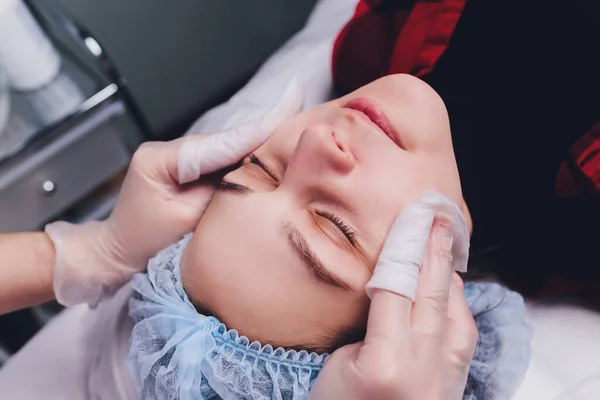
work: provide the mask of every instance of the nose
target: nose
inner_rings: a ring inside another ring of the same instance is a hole
[[[351,172],[356,166],[356,160],[351,150],[351,146],[347,135],[342,132],[334,130],[332,126],[324,124],[318,124],[307,128],[301,135],[292,160],[288,168],[303,170],[308,173],[313,172],[317,174],[332,174],[345,175]]]
[[[311,198],[318,192],[322,194],[339,186],[341,179],[346,176],[356,167],[357,162],[352,152],[350,140],[343,132],[335,131],[331,126],[324,124],[311,126],[302,132],[294,153],[288,165],[283,179],[280,186],[302,194],[302,198],[307,196]]]

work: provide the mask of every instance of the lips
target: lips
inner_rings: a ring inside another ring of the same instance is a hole
[[[367,116],[371,122],[372,122],[382,130],[394,143],[400,147],[402,147],[400,143],[398,132],[394,128],[385,114],[372,100],[363,97],[354,99],[345,104],[343,108],[355,110],[360,112]]]

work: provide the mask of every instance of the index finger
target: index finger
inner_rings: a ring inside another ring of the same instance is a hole
[[[446,322],[450,287],[452,280],[452,257],[451,253],[452,243],[451,227],[449,222],[444,220],[435,220],[432,230],[430,242],[421,273],[415,303],[413,309],[413,315],[412,326],[419,332],[428,337],[441,341],[444,335]]]
[[[369,311],[365,343],[385,343],[394,342],[407,335],[409,331],[411,318],[412,301],[406,297],[381,289],[376,289],[373,294]]]

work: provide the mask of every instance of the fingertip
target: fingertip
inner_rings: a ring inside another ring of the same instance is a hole
[[[468,225],[461,209],[458,205],[441,194],[433,190],[426,190],[421,196],[417,202],[430,207],[435,210],[437,217],[442,217],[450,222],[452,230],[453,244],[452,248],[453,264],[453,270],[461,272],[466,272],[469,253],[469,245],[470,239]]]
[[[304,103],[304,92],[299,80],[296,76],[293,76],[287,83],[284,87],[282,95],[279,103],[282,103],[286,105],[285,110],[288,117],[294,115],[298,113],[302,110]]]
[[[198,160],[198,151],[196,142],[191,136],[186,138],[179,143],[179,148],[177,154],[177,175],[178,183],[183,185],[184,184],[189,183],[199,178],[202,171],[201,170],[200,162]]]
[[[268,127],[268,130],[273,130],[287,119],[292,117],[297,114],[302,110],[304,102],[304,96],[301,85],[297,79],[293,77],[284,87],[282,94],[277,102],[270,111],[265,114],[261,120],[262,125]]]
[[[472,319],[472,315],[470,311],[468,303],[464,294],[464,283],[460,277],[454,272],[452,282],[451,286],[450,284],[449,297],[448,316],[453,319],[460,318],[467,318]]]
[[[464,283],[460,276],[455,272],[454,272],[452,276],[453,281],[457,288],[461,290],[462,291],[464,291]]]
[[[442,218],[436,218],[434,220],[431,232],[429,248],[430,246],[431,255],[447,261],[450,266],[452,262],[452,255],[451,251],[453,240],[452,231],[450,222]]]

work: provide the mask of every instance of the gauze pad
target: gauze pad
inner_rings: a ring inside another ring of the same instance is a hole
[[[372,298],[373,289],[383,289],[406,297],[414,301],[416,293],[419,273],[424,259],[432,226],[435,218],[445,219],[451,224],[452,234],[452,271],[466,272],[467,268],[469,245],[469,237],[467,225],[462,213],[456,204],[436,191],[428,190],[417,201],[406,206],[394,222],[381,252],[372,277],[366,287],[367,295]]]

